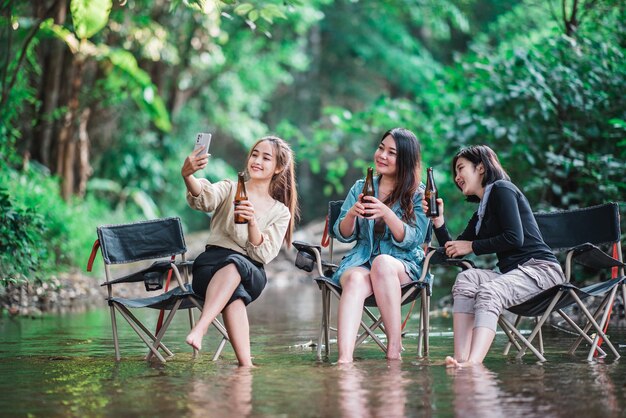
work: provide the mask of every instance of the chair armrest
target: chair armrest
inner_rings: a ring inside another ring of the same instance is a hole
[[[475,265],[473,261],[468,259],[462,258],[449,258],[445,253],[445,249],[442,247],[429,247],[427,257],[430,256],[428,259],[428,265],[425,264],[424,269],[433,265],[451,266],[460,268],[464,270],[471,268],[475,268]]]
[[[320,276],[325,276],[329,272],[332,274],[337,267],[335,264],[329,263],[322,260],[321,253],[321,246],[311,244],[301,241],[294,241],[292,244],[298,251],[295,262],[295,266],[307,272],[312,272],[315,267]]]
[[[615,267],[626,267],[626,264],[616,259],[603,251],[598,247],[590,243],[585,243],[572,248],[567,251],[566,264],[570,268],[572,261],[582,265],[596,269],[599,269]]]

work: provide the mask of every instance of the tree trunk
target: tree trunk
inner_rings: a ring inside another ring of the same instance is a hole
[[[34,159],[39,161],[47,167],[52,168],[53,156],[51,152],[51,146],[54,133],[54,122],[52,118],[53,111],[59,107],[59,95],[64,56],[66,49],[62,42],[56,39],[51,39],[46,42],[49,46],[49,52],[45,54],[45,59],[43,69],[43,80],[40,92],[42,104],[38,117],[37,125],[31,148],[31,152]],[[64,1],[57,1],[53,15],[55,24],[62,25],[65,23],[67,15],[67,3]]]
[[[61,195],[66,202],[75,193],[75,183],[74,168],[76,164],[77,145],[75,139],[75,127],[79,106],[79,96],[84,68],[85,60],[80,53],[74,56],[72,68],[71,87],[67,111],[64,117],[64,121],[58,137],[58,147],[56,173],[62,178]]]
[[[91,111],[90,108],[85,108],[82,112],[80,118],[80,122],[78,136],[78,155],[79,155],[77,171],[78,179],[77,195],[82,198],[84,197],[86,192],[87,182],[92,173],[92,168],[89,162],[89,139],[87,127]]]

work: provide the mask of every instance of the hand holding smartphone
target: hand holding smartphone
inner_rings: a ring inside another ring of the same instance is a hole
[[[195,143],[194,152],[198,150],[199,148],[203,148],[203,151],[198,155],[200,156],[209,154],[208,153],[211,140],[212,134],[208,133],[198,133],[196,136],[196,141]]]

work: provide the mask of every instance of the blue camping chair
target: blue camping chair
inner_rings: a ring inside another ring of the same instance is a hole
[[[126,224],[101,226],[97,228],[98,237],[92,251],[87,270],[90,271],[99,246],[103,257],[106,281],[101,286],[106,286],[108,294],[107,301],[110,309],[116,360],[121,361],[116,314],[120,314],[146,345],[150,351],[147,356],[148,361],[154,355],[164,364],[167,360],[158,350],[162,350],[167,356],[173,356],[172,352],[163,344],[162,340],[172,320],[179,309],[186,309],[189,313],[190,326],[194,327],[194,319],[191,309],[195,307],[201,310],[203,299],[194,294],[189,283],[190,269],[193,263],[185,259],[186,249],[180,218],[174,217]],[[146,291],[160,292],[155,296],[136,298],[122,298],[113,295],[114,286],[123,283],[143,283]],[[130,310],[141,308],[160,310],[156,333],[151,332]],[[131,263],[152,260],[152,265],[113,280],[111,266]],[[213,360],[218,358],[228,338],[226,328],[216,319],[212,323],[222,336]],[[169,285],[173,274],[176,286],[170,290]],[[164,311],[169,311],[163,322]],[[194,349],[194,357],[198,353]]]
[[[338,266],[334,262],[333,246],[335,237],[333,227],[340,213],[343,200],[329,202],[327,224],[325,231],[329,239],[329,260],[322,259],[322,246],[298,241],[292,243],[298,251],[295,262],[295,266],[307,272],[316,272],[314,279],[322,293],[322,303],[321,324],[317,346],[317,359],[322,361],[322,348],[324,348],[324,357],[328,359],[330,348],[330,333],[337,330],[331,327],[331,294],[339,300],[341,296],[342,289],[330,279]],[[463,259],[448,259],[442,249],[428,248],[432,230],[430,226],[425,240],[426,256],[424,260],[422,275],[417,281],[402,285],[402,305],[407,304],[420,299],[420,323],[418,331],[418,356],[427,356],[429,351],[429,320],[431,285],[426,278],[432,265],[444,265],[453,266],[465,269],[475,267],[471,261]],[[363,331],[357,338],[355,348],[369,337],[386,353],[386,346],[375,333],[377,329],[384,331],[381,317],[375,315],[371,309],[376,307],[375,297],[372,295],[365,300],[363,314],[372,321],[371,324],[362,319],[360,325]]]

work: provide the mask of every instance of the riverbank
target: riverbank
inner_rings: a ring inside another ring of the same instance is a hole
[[[35,317],[50,313],[80,312],[95,307],[104,306],[107,295],[106,287],[100,286],[104,281],[104,272],[99,254],[92,275],[84,270],[76,269],[51,276],[45,281],[39,280],[34,280],[18,285],[0,286],[0,316],[6,313],[10,316]],[[283,287],[290,285],[294,281],[306,280],[306,274],[294,267],[295,250],[291,247],[282,249],[277,258],[267,265],[266,269],[269,280],[269,285]],[[203,251],[206,240],[207,232],[185,234],[185,239],[188,251],[187,258],[192,260]],[[324,225],[324,221],[312,223],[298,230],[294,237],[295,240],[314,242],[320,238]],[[115,287],[116,296],[131,297],[154,296],[145,291],[141,285],[135,284],[120,284]],[[117,270],[116,278],[124,275]],[[132,271],[133,267],[127,270]]]

